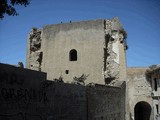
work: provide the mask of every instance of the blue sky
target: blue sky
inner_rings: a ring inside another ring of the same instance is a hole
[[[127,66],[148,66],[154,64],[160,64],[160,4],[160,0],[31,0],[30,6],[24,7],[20,6],[16,6],[17,11],[19,14],[19,16],[14,16],[14,17],[6,15],[4,19],[0,21],[0,62],[10,64],[17,64],[19,60],[25,63],[26,59],[26,54],[27,40],[28,34],[32,27],[42,28],[44,25],[51,24],[56,24],[62,22],[66,23],[70,21],[76,21],[97,19],[101,18],[106,19],[110,19],[117,16],[120,20],[125,30],[127,31],[128,35],[127,41],[129,48],[127,51]]]

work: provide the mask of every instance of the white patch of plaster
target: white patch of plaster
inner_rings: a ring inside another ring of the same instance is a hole
[[[114,61],[119,64],[119,50],[118,43],[119,41],[118,40],[112,44],[112,50],[115,54],[116,52],[116,57],[115,57]]]

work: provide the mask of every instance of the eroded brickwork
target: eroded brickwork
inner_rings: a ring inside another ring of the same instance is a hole
[[[42,50],[41,49],[41,40],[42,42],[41,35],[41,30],[37,29],[38,28],[33,28],[29,35],[28,42],[29,42],[28,49],[27,48],[28,54],[27,59],[28,63],[27,67],[30,69],[34,70],[41,71],[42,60],[43,54]]]

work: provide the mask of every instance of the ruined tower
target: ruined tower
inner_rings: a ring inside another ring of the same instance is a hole
[[[78,78],[85,77],[85,83],[89,83],[112,84],[116,83],[116,81],[125,81],[126,79],[126,33],[117,17],[112,19],[108,20],[101,19],[95,20],[84,21],[78,22],[74,22],[58,24],[44,26],[41,30],[34,28],[29,35],[28,41],[27,54],[27,68],[35,70],[42,71],[47,73],[47,79],[52,80],[60,78],[63,78],[64,82],[73,82],[74,78]]]

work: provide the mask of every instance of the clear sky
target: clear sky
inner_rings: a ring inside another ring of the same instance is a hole
[[[66,23],[70,21],[76,21],[98,19],[100,18],[105,19],[110,19],[117,16],[120,20],[125,30],[127,31],[128,35],[127,41],[129,48],[127,51],[127,66],[148,66],[154,64],[160,64],[160,0],[31,0],[30,6],[24,7],[20,6],[16,6],[17,11],[20,15],[12,17],[7,16],[2,20],[0,20],[0,62],[10,64],[16,64],[21,60],[25,65],[26,59],[26,54],[27,40],[28,34],[33,27],[41,28],[45,25],[50,24],[56,24],[61,22]]]

